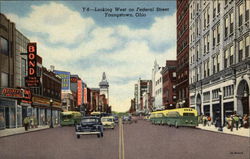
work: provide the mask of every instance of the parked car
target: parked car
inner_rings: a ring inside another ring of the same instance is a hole
[[[114,117],[112,116],[108,116],[106,117],[102,117],[101,120],[102,124],[105,129],[108,128],[114,129],[115,128]]]
[[[84,116],[79,124],[76,124],[75,129],[77,137],[78,138],[80,138],[80,135],[97,135],[97,137],[103,137],[103,126],[101,122],[101,119],[99,117],[91,116],[86,116],[85,118]]]

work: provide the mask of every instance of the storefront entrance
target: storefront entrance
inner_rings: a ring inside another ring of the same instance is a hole
[[[242,80],[239,84],[238,86],[237,93],[237,112],[240,116],[244,116],[242,115],[247,114],[249,117],[249,106],[250,108],[249,100],[250,96],[249,98],[249,88],[248,84],[246,80]]]

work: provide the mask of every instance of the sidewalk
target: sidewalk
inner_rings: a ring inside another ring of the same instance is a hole
[[[211,131],[219,133],[221,133],[235,135],[247,137],[250,137],[250,129],[248,128],[249,129],[243,128],[239,128],[237,131],[235,127],[232,132],[231,130],[230,132],[230,129],[228,129],[225,127],[223,127],[223,131],[218,131],[218,127],[217,129],[214,125],[208,126],[203,126],[203,124],[199,124],[199,126],[197,128],[204,130]]]
[[[50,127],[47,125],[43,126],[39,126],[36,128],[31,128],[27,130],[29,131],[25,131],[25,128],[24,127],[16,128],[12,128],[8,129],[0,130],[0,138],[2,137],[14,135],[18,134],[27,133],[35,131],[44,130],[42,129],[47,129]]]

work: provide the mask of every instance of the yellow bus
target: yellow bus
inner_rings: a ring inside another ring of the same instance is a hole
[[[179,109],[174,109],[168,110],[168,113],[166,115],[166,124],[170,126],[175,126],[177,129],[180,126],[185,126],[194,127],[198,126],[198,114],[196,110],[192,108],[177,108]]]
[[[151,120],[152,124],[157,124],[162,125],[166,124],[167,120],[166,122],[166,115],[167,115],[169,110],[162,110],[160,111],[156,111],[151,113],[150,118],[150,122]]]

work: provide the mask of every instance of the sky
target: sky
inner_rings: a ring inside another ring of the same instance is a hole
[[[20,31],[32,42],[37,42],[38,53],[43,59],[43,65],[48,68],[50,65],[54,65],[56,70],[68,71],[72,74],[78,74],[85,83],[91,88],[97,88],[102,78],[102,73],[105,72],[109,85],[110,99],[109,101],[113,111],[127,111],[130,107],[130,101],[134,96],[134,86],[138,79],[151,79],[151,75],[154,62],[156,59],[160,66],[165,66],[165,60],[176,60],[176,2],[167,0],[155,1],[144,0],[138,1],[88,1],[0,1],[0,11],[6,15],[6,17],[16,24],[16,28]],[[116,17],[121,14],[129,14],[129,17],[124,16]],[[118,12],[114,8],[124,8]]]

